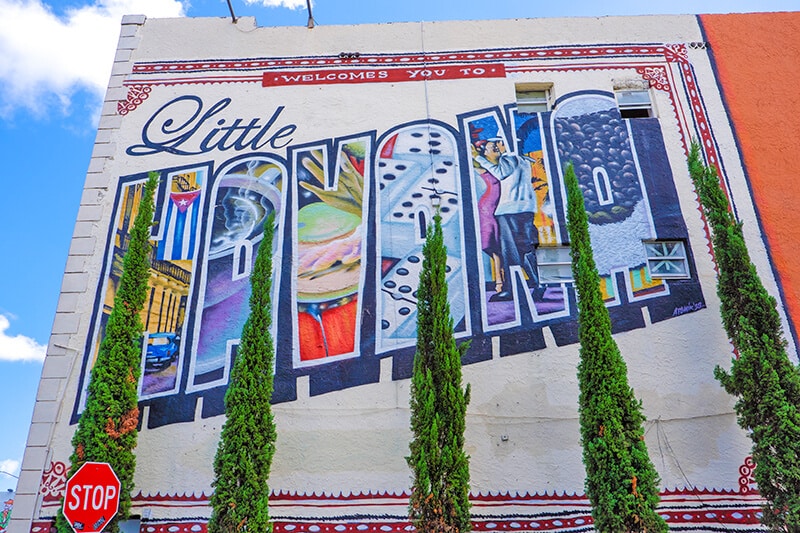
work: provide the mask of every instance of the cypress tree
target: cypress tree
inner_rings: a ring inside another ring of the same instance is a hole
[[[428,533],[462,533],[471,530],[469,494],[469,459],[464,450],[465,420],[470,388],[462,389],[461,358],[468,348],[468,343],[456,344],[447,293],[446,268],[447,252],[444,243],[440,217],[438,211],[427,231],[426,241],[423,247],[423,263],[417,296],[417,342],[412,375],[410,400],[412,440],[410,444],[410,455],[406,459],[413,472],[413,484],[409,507],[409,516],[417,531]]]
[[[119,522],[128,519],[136,460],[133,450],[137,444],[139,415],[138,402],[138,386],[142,353],[141,343],[143,328],[140,316],[148,293],[151,245],[149,241],[154,211],[154,195],[159,179],[158,173],[151,172],[143,187],[141,199],[131,232],[128,247],[123,256],[122,272],[112,308],[91,374],[85,407],[72,440],[74,450],[70,458],[71,465],[68,474],[70,478],[86,461],[109,463],[121,482],[119,512],[108,524],[105,531],[119,532]],[[59,533],[72,533],[70,526],[59,509],[56,525]]]
[[[578,295],[578,316],[580,351],[578,374],[580,394],[579,409],[584,464],[586,469],[586,490],[591,503],[595,529],[601,533],[642,532],[664,532],[668,526],[656,511],[659,500],[658,475],[650,460],[644,439],[643,425],[645,418],[641,411],[641,401],[637,400],[627,378],[627,367],[611,334],[611,322],[600,291],[600,280],[593,257],[584,200],[573,166],[568,164],[565,177],[568,205],[568,227],[571,243],[572,270]]]
[[[269,519],[269,491],[268,480],[277,436],[271,406],[273,387],[274,346],[271,331],[272,248],[274,232],[274,213],[270,213],[264,228],[264,234],[258,250],[255,264],[251,276],[250,313],[243,327],[242,334],[225,399],[226,416],[214,462],[215,478],[212,485],[215,489],[210,501],[212,514],[208,527],[209,533],[230,533],[241,531],[252,533],[265,533],[271,531]]]
[[[718,269],[717,291],[720,298],[723,325],[739,356],[733,359],[730,373],[717,366],[715,375],[727,392],[737,398],[735,406],[740,426],[748,432],[753,443],[752,454],[756,464],[754,476],[761,494],[766,500],[761,521],[775,532],[800,532],[800,391],[800,372],[788,358],[776,302],[766,291],[749,256],[740,223],[735,220],[715,169],[702,164],[699,144],[693,143],[690,150],[688,167],[712,233],[712,242]]]

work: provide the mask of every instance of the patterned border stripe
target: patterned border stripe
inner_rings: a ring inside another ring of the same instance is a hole
[[[279,68],[350,66],[387,65],[392,64],[413,65],[457,62],[506,61],[519,61],[539,59],[590,57],[645,56],[661,56],[669,52],[673,56],[678,56],[682,47],[685,56],[685,45],[642,45],[638,44],[627,46],[612,45],[606,46],[533,48],[511,49],[501,49],[486,51],[468,51],[421,54],[361,54],[358,58],[344,59],[337,56],[323,57],[230,59],[199,61],[182,61],[138,63],[133,66],[132,74],[172,73],[260,70]]]

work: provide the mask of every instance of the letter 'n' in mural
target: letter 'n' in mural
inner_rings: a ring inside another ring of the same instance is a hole
[[[497,110],[471,117],[465,122],[469,136],[468,145],[472,158],[473,205],[479,237],[481,305],[485,331],[502,330],[525,323],[569,315],[564,282],[569,280],[569,276],[559,278],[539,267],[538,254],[564,241],[558,233],[558,220],[554,218],[554,203],[550,178],[547,169],[539,114],[521,114],[513,111],[513,131],[511,139],[507,138],[503,121]],[[521,309],[527,309],[525,320],[521,316]]]

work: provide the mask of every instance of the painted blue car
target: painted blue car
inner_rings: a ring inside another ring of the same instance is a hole
[[[179,352],[180,338],[176,333],[168,332],[157,332],[149,335],[147,343],[147,347],[145,359],[145,372],[153,372],[161,370],[171,365],[177,358]]]

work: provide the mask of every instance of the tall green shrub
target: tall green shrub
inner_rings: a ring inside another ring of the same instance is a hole
[[[270,213],[264,228],[264,236],[259,247],[254,268],[251,274],[250,314],[243,327],[241,338],[225,399],[226,416],[214,462],[215,479],[212,484],[215,490],[211,498],[212,515],[208,527],[209,533],[230,533],[240,531],[251,533],[263,533],[271,531],[269,519],[269,494],[268,479],[275,449],[276,431],[271,406],[273,387],[274,346],[271,331],[272,248],[274,232],[274,213]]]
[[[660,479],[650,460],[644,440],[643,425],[645,418],[641,411],[641,402],[636,399],[627,379],[627,367],[611,334],[611,322],[600,291],[600,280],[593,257],[584,200],[573,166],[568,164],[565,175],[568,206],[568,227],[571,243],[572,270],[578,295],[578,316],[580,347],[578,374],[580,392],[579,410],[587,493],[591,502],[595,529],[602,533],[641,532],[662,532],[667,530],[666,522],[655,512],[659,501],[658,485]]]
[[[437,213],[428,229],[423,251],[423,263],[418,290],[417,307],[417,342],[411,384],[411,428],[413,436],[407,461],[413,472],[413,483],[409,509],[410,519],[418,531],[428,533],[461,533],[471,530],[469,494],[469,459],[464,450],[464,438],[466,411],[469,400],[469,386],[462,390],[461,357],[468,347],[467,343],[456,346],[447,293],[446,268],[447,252],[444,243],[440,217]]]
[[[72,440],[74,450],[70,458],[71,465],[68,474],[69,478],[87,461],[109,463],[121,482],[119,512],[104,530],[115,532],[119,530],[118,522],[128,519],[136,460],[133,450],[137,443],[139,414],[138,403],[138,386],[142,353],[141,342],[143,327],[140,317],[148,292],[151,246],[149,239],[154,213],[154,195],[159,179],[158,173],[151,172],[143,188],[141,199],[131,232],[128,248],[124,253],[122,271],[114,302],[91,374],[85,407]],[[57,524],[58,533],[71,533],[71,528],[59,509]]]
[[[761,521],[775,532],[800,532],[800,399],[800,372],[788,358],[776,302],[766,291],[749,256],[742,232],[742,225],[735,220],[715,170],[703,164],[698,143],[693,143],[689,155],[688,167],[712,233],[712,243],[719,272],[717,285],[724,327],[740,357],[733,359],[730,374],[719,367],[715,368],[715,375],[727,392],[738,398],[735,407],[741,427],[748,431],[753,444],[752,454],[756,465],[754,475],[761,494],[766,500]]]

